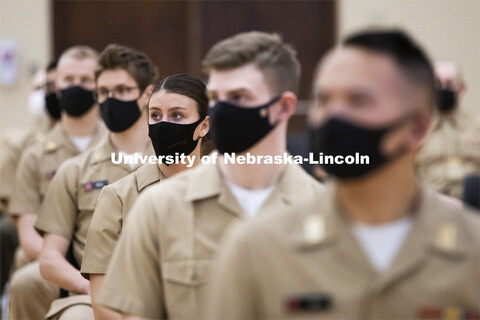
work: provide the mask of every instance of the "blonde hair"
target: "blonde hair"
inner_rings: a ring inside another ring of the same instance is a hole
[[[77,45],[79,46],[74,46],[67,49],[63,52],[58,61],[58,65],[60,65],[62,61],[63,60],[68,57],[69,58],[78,59],[76,60],[81,60],[89,58],[96,60],[98,60],[98,56],[99,56],[98,52],[94,49],[88,46],[82,45]]]

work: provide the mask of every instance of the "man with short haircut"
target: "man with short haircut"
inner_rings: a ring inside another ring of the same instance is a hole
[[[22,153],[16,174],[15,186],[9,211],[16,221],[18,230],[21,250],[25,256],[27,261],[35,261],[40,253],[43,244],[43,240],[34,228],[38,213],[48,188],[59,166],[66,160],[77,155],[98,143],[106,133],[104,126],[98,119],[98,107],[94,102],[92,94],[95,86],[94,79],[94,73],[97,63],[98,53],[90,47],[82,46],[75,46],[68,49],[62,54],[58,63],[56,85],[58,103],[62,106],[60,122],[55,125],[41,143],[35,144]],[[40,275],[38,262],[32,262],[14,273],[9,286],[10,300],[10,319],[35,319],[44,317],[51,303],[58,295],[59,291],[58,287],[42,279]]]
[[[318,133],[317,148],[325,154],[348,155],[356,152],[369,155],[370,165],[329,165],[324,169],[336,178],[319,197],[284,214],[277,214],[241,225],[229,234],[217,266],[209,300],[206,319],[295,319],[304,318],[327,319],[430,319],[449,318],[478,319],[480,295],[480,241],[478,216],[449,205],[435,193],[416,182],[415,155],[428,130],[435,101],[435,89],[433,71],[425,54],[405,33],[395,30],[374,30],[351,35],[322,59],[314,84],[317,107],[322,119]]]
[[[98,145],[81,155],[65,162],[58,170],[50,186],[40,209],[40,213],[35,225],[36,230],[43,236],[44,242],[39,258],[41,275],[71,295],[54,301],[46,317],[50,319],[87,319],[94,318],[90,303],[90,282],[81,276],[79,269],[81,265],[87,232],[101,187],[119,180],[141,165],[134,160],[139,154],[148,156],[154,154],[148,134],[146,110],[149,96],[157,77],[157,69],[146,55],[134,49],[117,45],[110,45],[101,54],[98,60],[98,66],[95,72],[96,98],[99,104],[101,116],[110,132]],[[112,153],[121,153],[124,158],[131,159],[130,163],[113,164],[111,160]]]
[[[99,295],[99,302],[130,317],[148,318],[193,319],[198,318],[204,306],[205,288],[214,276],[211,272],[223,236],[232,223],[298,206],[303,202],[314,197],[319,193],[320,185],[296,164],[224,164],[224,154],[283,156],[286,151],[286,139],[287,123],[296,107],[300,68],[293,49],[282,41],[278,35],[258,32],[249,32],[237,35],[217,43],[208,53],[203,63],[204,70],[208,75],[207,93],[211,107],[209,112],[212,139],[219,152],[216,165],[203,164],[149,189],[142,193],[132,209],[122,235],[117,246]]]

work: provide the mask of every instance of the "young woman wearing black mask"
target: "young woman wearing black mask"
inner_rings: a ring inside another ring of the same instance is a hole
[[[153,91],[148,104],[149,132],[157,157],[172,155],[184,155],[194,159],[193,167],[200,163],[201,145],[210,128],[208,115],[208,100],[205,94],[205,85],[198,79],[185,74],[170,75],[156,85]],[[92,303],[96,318],[120,318],[120,315],[96,303],[97,294],[100,288],[125,218],[139,194],[149,186],[182,171],[191,168],[187,164],[175,163],[168,165],[164,163],[147,163],[133,173],[113,184],[103,188],[89,229],[81,271],[84,276],[90,279]]]

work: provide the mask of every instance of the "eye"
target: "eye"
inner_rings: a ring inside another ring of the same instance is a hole
[[[239,94],[235,94],[231,96],[229,100],[232,102],[241,102],[243,100],[243,96]]]
[[[108,96],[109,91],[108,90],[104,88],[100,88],[98,91],[98,95],[101,97],[104,97]]]
[[[85,78],[82,78],[81,82],[84,84],[88,84],[92,83],[92,79],[88,77],[83,77]]]
[[[316,97],[316,102],[317,106],[323,106],[327,104],[329,99],[328,95],[324,93],[318,93]]]
[[[160,113],[156,112],[152,112],[150,116],[152,120],[156,121],[157,122],[161,121],[162,119],[162,115]]]
[[[217,102],[218,100],[218,98],[216,94],[214,93],[207,92],[207,96],[209,101],[209,104],[213,104]]]
[[[116,94],[121,95],[125,94],[126,93],[128,89],[126,87],[120,86],[118,87],[116,87],[115,90]]]
[[[179,112],[174,112],[173,114],[172,112],[171,118],[175,120],[178,120],[183,118],[183,114]]]
[[[354,94],[352,95],[351,95],[349,100],[350,100],[351,105],[359,107],[365,106],[370,100],[370,99],[367,95],[363,94]]]

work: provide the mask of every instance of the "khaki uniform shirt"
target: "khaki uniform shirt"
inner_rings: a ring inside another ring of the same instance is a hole
[[[157,165],[147,163],[134,172],[114,183],[103,188],[99,196],[90,226],[88,231],[84,255],[81,268],[82,275],[88,279],[90,274],[105,274],[114,251],[115,246],[120,235],[125,219],[139,194],[149,186],[165,178],[161,173]]]
[[[41,207],[35,227],[41,234],[52,233],[73,241],[73,251],[76,262],[80,266],[82,261],[88,228],[102,187],[114,182],[127,175],[134,170],[127,164],[113,164],[111,160],[111,154],[117,151],[107,136],[95,147],[74,158],[70,159],[60,166],[48,190]],[[144,155],[153,155],[153,148],[150,142]]]
[[[31,129],[19,140],[15,142],[12,138],[2,137],[0,143],[2,147],[0,151],[0,199],[3,203],[0,204],[1,205],[8,203],[12,195],[15,194],[14,190],[16,169],[19,163],[20,158],[23,152],[30,146],[42,143],[50,130],[51,122],[46,116],[35,119]],[[7,208],[2,207],[2,211]]]
[[[247,217],[222,177],[217,165],[206,165],[202,164],[152,187],[142,193],[132,209],[127,221],[124,232],[117,245],[99,295],[99,302],[122,312],[150,318],[195,319],[204,303],[205,285],[209,283],[211,278],[211,269],[216,259],[216,254],[223,236],[231,223],[243,220]],[[322,187],[298,165],[288,165],[276,184],[272,192],[262,205],[257,215],[261,215],[296,207],[307,199],[315,197]]]
[[[453,116],[440,116],[435,125],[432,133],[427,139],[418,156],[417,160],[421,174],[427,183],[431,185],[434,189],[442,193],[461,199],[463,194],[463,180],[466,175],[474,173],[480,174],[480,126],[477,126],[467,118],[461,114],[457,114]]]
[[[336,204],[334,187],[330,186],[318,199],[281,216],[276,215],[241,225],[229,234],[215,270],[215,279],[210,292],[206,318],[211,319],[420,319],[478,319],[480,296],[480,218],[474,213],[463,211],[447,204],[432,191],[422,190],[420,199],[414,212],[412,226],[391,265],[383,272],[376,271],[352,232],[352,227],[345,214]]]
[[[18,158],[17,152],[13,144],[8,139],[4,137],[0,137],[0,201],[0,212],[3,212],[7,210],[8,204],[12,193],[13,193],[12,186],[14,185],[15,177],[15,172],[18,162]]]
[[[51,130],[42,143],[37,144],[30,147],[22,154],[16,173],[15,190],[12,196],[10,208],[10,212],[14,215],[19,215],[29,213],[38,213],[41,204],[44,198],[46,191],[58,168],[64,161],[81,153],[63,130],[60,123],[57,123],[55,127]],[[98,128],[93,135],[88,147],[92,147],[98,143],[105,135],[106,131],[104,125],[99,123]]]

